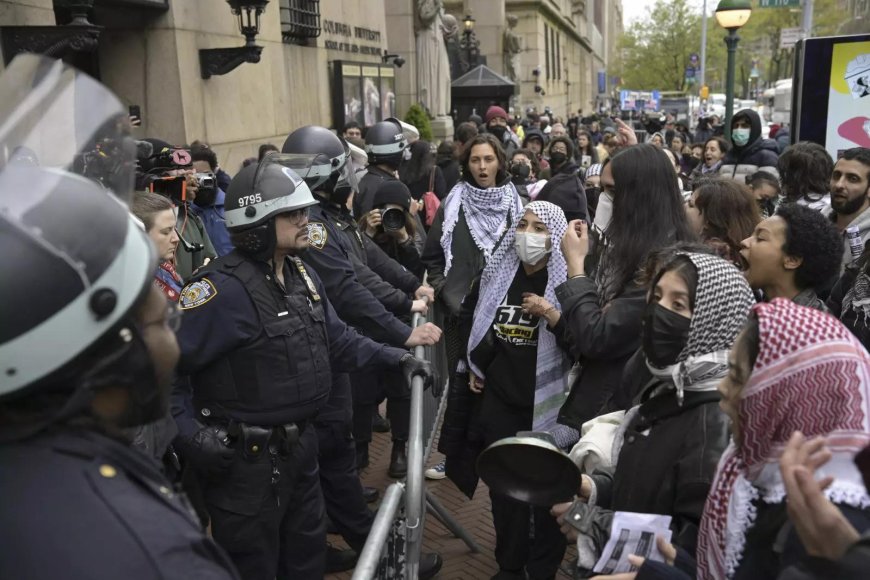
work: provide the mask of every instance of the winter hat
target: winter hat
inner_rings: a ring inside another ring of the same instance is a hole
[[[501,117],[507,122],[508,116],[505,110],[498,106],[494,105],[489,107],[486,113],[485,117],[485,121],[487,124],[494,118]]]
[[[400,205],[406,210],[410,210],[410,204],[411,194],[407,186],[399,180],[389,179],[383,182],[374,194],[372,206],[377,207],[392,203]]]
[[[589,177],[600,176],[602,171],[602,164],[596,163],[591,165],[586,169],[585,176],[588,180]]]

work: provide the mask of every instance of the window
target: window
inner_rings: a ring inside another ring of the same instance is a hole
[[[280,0],[280,12],[283,42],[307,44],[307,40],[318,37],[321,31],[319,5],[319,0]]]
[[[544,37],[545,43],[545,59],[546,63],[545,72],[545,76],[546,80],[550,80],[551,70],[550,45],[550,27],[545,24],[545,33]]]

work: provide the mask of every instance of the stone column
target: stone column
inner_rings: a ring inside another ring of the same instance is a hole
[[[414,0],[384,0],[386,27],[387,47],[390,53],[399,55],[406,61],[402,67],[395,70],[396,93],[396,112],[399,117],[403,118],[409,107],[417,101],[417,71],[416,46],[414,26]]]
[[[475,21],[474,32],[480,43],[480,53],[486,57],[488,67],[500,74],[503,74],[503,34],[506,27],[506,19],[505,2],[489,0],[465,0],[465,14],[471,14]]]

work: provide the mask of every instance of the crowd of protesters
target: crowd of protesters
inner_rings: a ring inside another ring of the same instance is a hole
[[[142,231],[120,236],[129,217],[101,198],[128,193],[93,168],[62,176],[38,166],[38,153],[17,144],[0,173],[4,237],[17,242],[3,246],[9,262],[44,248],[86,288],[108,260],[85,247],[104,235],[128,268],[117,276],[142,287],[107,299],[107,287],[76,303],[106,325],[78,336],[79,351],[47,356],[43,372],[9,366],[0,396],[0,455],[4,460],[0,538],[15,555],[0,558],[2,577],[108,577],[311,578],[353,567],[373,524],[369,503],[380,493],[361,484],[373,429],[392,432],[389,476],[407,475],[408,381],[418,375],[431,387],[433,370],[406,349],[445,341],[447,354],[446,408],[437,448],[445,460],[429,467],[426,477],[449,479],[470,498],[478,486],[477,458],[489,445],[523,431],[545,432],[581,469],[575,501],[544,509],[490,491],[498,579],[555,578],[571,541],[578,547],[568,566],[578,578],[593,576],[618,511],[670,516],[671,539],[657,538],[658,561],[635,558],[628,578],[865,578],[870,556],[870,149],[853,147],[832,158],[821,144],[763,139],[760,116],[750,108],[736,112],[727,128],[706,117],[692,131],[668,114],[659,126],[645,119],[646,143],[622,119],[530,114],[520,121],[495,104],[481,117],[457,124],[454,139],[428,144],[412,126],[390,118],[369,127],[299,127],[279,146],[266,143],[231,176],[206,142],[175,146],[156,137],[142,140],[130,210]],[[40,193],[25,211],[8,200],[14,183],[81,192],[63,199],[70,217],[86,202],[99,220],[36,219],[49,195]],[[62,559],[28,547],[49,530],[70,539]],[[53,486],[42,509],[56,511],[34,525],[29,503],[48,479]],[[427,313],[434,301],[441,325],[409,326],[412,313]],[[418,568],[421,579],[437,575],[441,556],[425,553]],[[325,545],[327,525],[345,537],[350,551]],[[37,323],[16,314],[9,331],[27,334]],[[66,319],[53,325],[72,344],[77,338]],[[111,559],[96,563],[103,542],[111,542]],[[175,495],[190,493],[197,519]],[[74,505],[75,521],[57,507]],[[71,234],[45,233],[51,223]],[[69,574],[47,573],[61,562]],[[97,150],[109,158],[108,137]]]

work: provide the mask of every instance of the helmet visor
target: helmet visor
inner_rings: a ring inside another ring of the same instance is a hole
[[[111,91],[87,75],[58,61],[30,54],[16,56],[0,78],[0,173],[12,166],[26,166],[65,170],[82,175],[98,183],[128,204],[132,196],[136,164],[136,144],[130,133],[131,128],[127,112]]]

